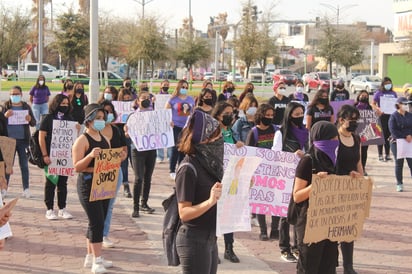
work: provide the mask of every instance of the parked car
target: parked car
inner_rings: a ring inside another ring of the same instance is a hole
[[[164,79],[175,80],[177,79],[176,72],[173,70],[167,70],[164,74],[163,80]]]
[[[313,72],[311,73],[305,77],[306,86],[306,90],[308,93],[312,90],[317,90],[322,89],[329,90],[330,86],[330,76],[329,72]]]
[[[214,73],[210,72],[205,72],[203,78],[205,80],[209,80],[214,81],[215,75],[214,77]]]
[[[279,82],[280,81],[284,82],[287,86],[295,85],[297,78],[295,74],[290,70],[286,69],[277,69],[274,71],[273,78],[273,83]]]
[[[117,86],[121,86],[123,83],[123,78],[117,74],[111,71],[99,71],[98,73],[98,77],[101,86],[104,85],[104,86],[108,85]]]
[[[74,83],[79,82],[83,84],[84,85],[89,85],[89,83],[90,79],[88,75],[80,73],[71,73],[70,76],[67,76],[67,75],[60,78],[53,79],[52,82],[55,83],[64,83],[66,79],[71,79]]]
[[[382,79],[377,76],[369,75],[359,75],[361,76],[357,76],[351,80],[350,85],[350,89],[352,93],[356,93],[356,92],[361,90],[365,90],[369,93],[370,93],[374,91],[380,87]]]
[[[240,73],[235,73],[234,77],[233,78],[233,74],[234,73],[230,72],[227,77],[227,81],[238,82],[243,82],[243,78]]]
[[[227,79],[227,77],[229,73],[228,71],[218,71],[217,80],[220,81],[226,81]]]
[[[39,63],[25,63],[21,71],[17,72],[19,80],[26,79],[36,79],[39,75],[40,74],[39,67]],[[61,72],[51,65],[50,64],[42,63],[42,73],[46,78],[47,81],[50,81],[55,78],[59,78],[62,76]]]
[[[249,78],[251,82],[260,83],[262,83],[262,75],[266,75],[262,68],[258,67],[250,67],[249,70]],[[266,78],[265,81],[266,83]]]

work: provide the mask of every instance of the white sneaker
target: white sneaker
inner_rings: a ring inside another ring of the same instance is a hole
[[[47,209],[45,217],[49,220],[57,220],[58,218],[55,213],[52,209],[48,210]]]
[[[115,246],[113,242],[107,237],[103,237],[103,247],[108,248],[113,248]]]
[[[65,208],[64,209],[60,209],[58,212],[58,217],[60,217],[64,219],[72,219],[73,217]]]
[[[6,189],[2,189],[1,192],[2,199],[4,200],[5,197],[6,199],[7,194],[7,190]]]
[[[251,225],[257,227],[259,227],[259,223],[257,219],[258,218],[251,218]]]
[[[101,258],[102,257],[98,257],[92,265],[91,272],[97,274],[103,273],[107,273],[108,272],[106,268],[104,267],[103,262]]]
[[[23,197],[28,199],[29,198],[31,197],[29,190],[29,188],[28,188],[24,189],[24,190],[22,194]]]
[[[87,254],[85,258],[84,265],[85,268],[89,268],[93,266],[93,254]],[[102,260],[103,267],[105,268],[109,268],[113,267],[113,265],[112,261],[110,261],[104,260],[104,258],[100,256],[101,257],[96,258],[97,261]]]
[[[170,177],[173,181],[174,179],[175,181],[176,173],[170,173]]]

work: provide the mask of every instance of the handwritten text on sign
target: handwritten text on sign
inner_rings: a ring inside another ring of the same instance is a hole
[[[76,128],[77,122],[64,120],[53,120],[53,127],[51,143],[50,152],[49,158],[50,156],[51,163],[48,167],[48,172],[50,175],[69,176],[74,176],[74,168],[72,160],[72,154],[71,150],[74,142],[77,137],[77,132],[78,132]]]
[[[114,123],[126,123],[128,117],[134,110],[132,106],[133,104],[133,102],[129,101],[112,101],[112,103],[115,109],[117,116],[116,121],[115,119]]]
[[[137,111],[131,114],[127,122],[128,133],[135,146],[138,151],[144,151],[170,147],[174,146],[173,130],[171,126],[172,116],[171,109],[163,109],[165,110],[143,111]]]
[[[295,154],[287,152],[277,151],[261,148],[245,146],[238,148],[234,145],[225,143],[224,163],[226,168],[230,156],[256,156],[262,159],[262,161],[256,170],[252,178],[253,184],[250,190],[249,202],[253,213],[277,216],[286,217],[289,202],[292,190],[293,182],[295,175],[295,170],[298,163],[299,159]]]
[[[89,201],[95,201],[100,200],[109,199],[114,197],[116,193],[116,189],[121,163],[121,156],[122,148],[118,148],[114,149],[103,149],[100,154],[95,160],[91,192],[90,194]]]
[[[11,125],[17,125],[28,124],[28,121],[26,120],[26,116],[29,115],[29,111],[27,110],[13,110],[13,115],[11,115],[8,119],[8,124]]]
[[[332,241],[342,241],[349,242],[358,238],[361,234],[363,227],[364,219],[369,216],[369,211],[371,200],[372,183],[370,179],[358,178],[353,178],[350,176],[345,176],[329,175],[325,178],[321,178],[317,175],[313,175],[312,180],[312,189],[309,199],[309,206],[307,214],[307,221],[304,240],[305,243],[315,243],[328,238]]]

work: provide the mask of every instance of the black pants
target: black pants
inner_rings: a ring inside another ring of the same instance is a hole
[[[383,136],[385,141],[384,145],[379,145],[378,146],[378,154],[381,155],[382,155],[383,151],[383,146],[385,147],[385,155],[388,156],[389,156],[390,152],[390,144],[388,140],[390,133],[388,125],[390,115],[388,114],[382,114],[380,117],[381,127],[382,125]]]
[[[267,228],[266,219],[266,215],[262,214],[256,214],[260,228],[261,234],[263,234],[267,235]],[[279,230],[279,225],[280,217],[276,216],[271,216],[272,221],[271,226],[271,233],[272,233]]]
[[[293,251],[297,249],[297,244],[296,231],[294,226],[292,226],[293,232],[293,244],[291,247],[290,242],[290,226],[285,217],[281,217],[280,219],[279,236],[279,247],[281,251],[282,252],[289,251]]]
[[[77,184],[77,190],[80,202],[88,217],[89,222],[86,235],[87,239],[89,239],[91,243],[101,243],[103,240],[103,233],[105,217],[107,216],[108,207],[110,199],[101,200],[90,202],[89,199],[92,183],[92,173],[80,173],[78,177]]]
[[[58,208],[63,210],[66,206],[67,194],[67,183],[68,177],[66,176],[59,176],[58,180],[57,185],[53,184],[48,178],[46,178],[45,189],[45,203],[48,210],[53,209],[54,205],[54,202],[55,190],[57,186],[57,198]]]
[[[139,199],[142,194],[141,203],[143,204],[147,204],[150,192],[152,175],[154,170],[156,159],[156,150],[140,151],[133,149],[132,152],[132,161],[135,178],[133,193],[134,209],[138,210],[139,206]]]
[[[212,274],[217,273],[218,255],[215,231],[213,230],[203,230],[195,228],[190,228],[183,224],[179,229],[176,239],[176,246],[183,272],[183,274]]]
[[[174,139],[175,145],[172,149],[171,157],[169,163],[169,167],[170,173],[175,173],[176,167],[176,165],[180,163],[183,159],[184,158],[184,154],[178,151],[177,145],[178,145],[180,139],[180,135],[182,130],[182,128],[175,126],[173,128]]]
[[[368,152],[368,147],[370,146],[361,146],[361,161],[363,169],[365,172],[365,168],[367,160]]]
[[[337,242],[332,242],[326,239],[321,241],[317,243],[313,243],[309,245],[303,243],[299,244],[299,259],[297,265],[297,274],[336,274],[336,269],[338,258],[338,251]]]

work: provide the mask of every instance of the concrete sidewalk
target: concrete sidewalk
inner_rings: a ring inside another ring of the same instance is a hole
[[[68,211],[74,215],[74,219],[50,221],[45,218],[46,208],[44,204],[44,180],[43,171],[30,165],[30,189],[33,197],[29,199],[21,198],[13,211],[11,224],[14,236],[7,240],[5,249],[0,252],[1,267],[0,273],[90,273],[90,269],[83,269],[83,261],[86,253],[85,244],[85,234],[87,223],[87,218],[78,201],[76,190],[76,182],[74,178],[69,180]],[[411,236],[412,212],[412,188],[410,175],[405,167],[405,190],[402,194],[395,191],[394,162],[383,163],[378,161],[375,147],[370,147],[367,171],[375,180],[370,218],[365,221],[363,236],[355,243],[354,267],[359,273],[412,273],[412,240]],[[153,215],[141,214],[141,218],[131,219],[132,207],[132,199],[124,198],[120,192],[114,210],[110,238],[116,244],[115,248],[103,250],[103,256],[115,263],[110,273],[180,273],[180,267],[168,267],[163,252],[161,233],[163,214],[161,203],[172,191],[173,183],[169,178],[167,163],[157,164],[154,175],[149,205],[157,210]],[[242,262],[234,264],[223,259],[223,239],[219,239],[219,253],[222,261],[218,269],[218,273],[295,273],[296,264],[283,262],[280,258],[280,254],[277,241],[262,242],[258,240],[258,228],[254,227],[252,232],[235,233],[234,250]],[[16,164],[11,180],[7,200],[21,195],[22,190],[19,169]],[[130,181],[135,178],[130,169]],[[338,267],[338,273],[343,273],[342,267]]]

